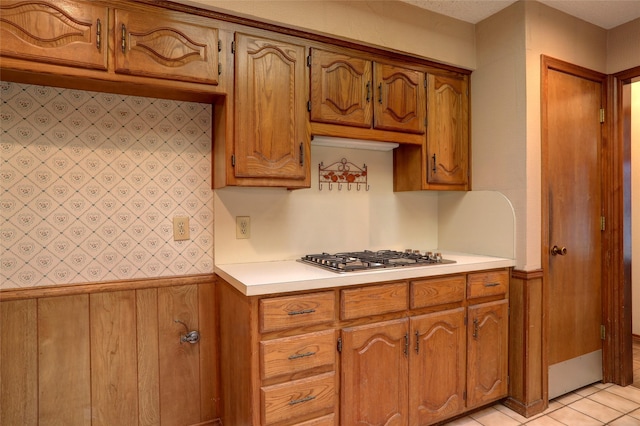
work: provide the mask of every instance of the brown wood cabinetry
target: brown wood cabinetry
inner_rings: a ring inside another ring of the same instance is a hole
[[[440,184],[466,186],[468,182],[469,162],[469,128],[468,81],[466,77],[461,75],[449,76],[428,74],[428,130],[426,154],[428,163],[427,172],[427,184]]]
[[[427,137],[422,146],[402,145],[394,151],[394,191],[431,190],[470,190],[470,162],[468,75],[452,73],[445,74],[427,73]]]
[[[218,85],[218,30],[214,27],[187,22],[125,10],[115,9],[115,20],[113,49],[115,56],[115,72],[143,76]]]
[[[508,270],[500,269],[326,290],[283,296],[263,296],[245,297],[221,279],[218,291],[221,333],[222,390],[224,405],[223,422],[238,425],[319,425],[386,424],[418,426],[434,424],[505,397],[507,393]]]
[[[407,361],[409,330],[407,318],[393,320],[342,329],[342,359],[341,406],[341,424],[348,425],[366,424],[377,425],[391,424],[398,425],[406,425],[408,418],[408,365]]]
[[[245,34],[237,33],[235,37],[235,137],[232,161],[235,178],[248,178],[247,184],[258,186],[308,187],[310,183],[310,138],[306,108],[308,86],[305,74],[305,47],[294,43]],[[237,184],[245,184],[241,179]]]
[[[1,18],[0,23],[0,55],[34,61],[68,66],[103,70],[107,69],[108,36],[109,16],[107,7],[88,2],[59,0],[53,1],[34,1],[2,0],[0,7]]]
[[[468,308],[468,329],[467,333],[468,339],[467,390],[467,408],[474,408],[496,400],[507,395],[508,387],[507,379],[508,369],[508,303],[506,299],[493,302],[473,305]]]
[[[425,72],[396,65],[374,61],[370,59],[352,56],[346,53],[332,52],[319,49],[311,49],[311,84],[310,113],[311,121],[316,122],[410,133],[425,134]],[[339,129],[341,136],[348,136],[349,129]],[[362,132],[354,131],[352,137],[363,137]]]

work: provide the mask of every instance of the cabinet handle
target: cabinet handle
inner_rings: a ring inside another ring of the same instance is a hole
[[[307,310],[292,311],[288,312],[288,315],[293,316],[291,315],[296,315],[307,314],[316,312],[316,310],[314,309],[305,309]]]
[[[409,340],[409,335],[408,331],[405,335],[404,356],[408,356]]]
[[[419,342],[420,336],[419,331],[416,331],[415,334],[416,340],[415,351],[418,355],[419,351]]]
[[[432,171],[435,175],[436,171],[436,154],[434,153],[432,157],[433,162]]]
[[[313,395],[309,395],[309,396],[300,399],[292,400],[289,403],[289,405],[295,405],[301,403],[307,402],[312,400],[316,398],[317,397]]]
[[[368,81],[366,85],[367,94],[366,97],[366,102],[368,103],[370,102],[371,94],[371,81]]]
[[[101,48],[101,20],[99,19],[97,19],[96,30],[96,44],[97,50],[100,50]]]
[[[301,358],[303,358],[315,355],[317,353],[315,352],[305,352],[307,353],[298,354],[294,354],[289,356],[288,358],[289,360],[293,360]]]
[[[124,54],[126,51],[126,29],[125,24],[122,24],[121,29],[121,45],[122,53]]]
[[[380,83],[378,87],[379,91],[379,103],[381,104],[383,103],[382,94],[382,83]]]
[[[300,166],[304,166],[304,149],[302,141],[300,144],[300,149],[299,158]]]
[[[486,283],[485,282],[484,287],[495,287],[500,285],[500,283],[498,282],[495,282],[491,283]]]
[[[473,321],[474,326],[473,333],[473,338],[477,340],[478,339],[479,327],[479,321],[476,317]]]

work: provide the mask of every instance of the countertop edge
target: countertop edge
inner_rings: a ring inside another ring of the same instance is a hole
[[[397,268],[339,274],[324,270],[315,266],[303,264],[295,261],[283,261],[236,264],[215,265],[214,272],[245,296],[258,296],[272,294],[284,294],[293,292],[351,286],[361,284],[369,284],[399,280],[446,275],[510,267],[515,266],[515,259],[510,259],[476,255],[457,254],[447,256],[457,261],[453,264],[433,265],[421,267]]]

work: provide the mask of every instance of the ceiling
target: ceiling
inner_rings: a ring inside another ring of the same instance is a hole
[[[640,17],[640,0],[536,0],[542,3],[605,29],[610,29]],[[516,2],[518,0],[401,0],[407,3],[467,22],[475,24]]]

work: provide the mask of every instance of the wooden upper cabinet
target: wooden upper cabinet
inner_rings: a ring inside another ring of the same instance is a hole
[[[218,30],[209,26],[147,14],[117,9],[115,13],[114,43],[115,59],[115,72],[119,73],[201,83],[218,84]]]
[[[236,98],[235,113],[235,177],[299,180],[299,187],[310,186],[310,137],[306,108],[308,85],[305,75],[305,47],[297,44],[244,34],[236,33],[235,42],[235,92]],[[289,182],[286,186],[296,187]]]
[[[3,0],[0,4],[0,55],[39,62],[61,65],[102,70],[107,70],[108,8],[87,2],[56,0],[23,1]]]
[[[326,51],[319,49],[311,49],[311,120],[317,122],[421,134],[425,134],[425,114],[426,104],[424,84],[424,73],[398,66],[381,63],[340,53]]]
[[[469,111],[468,88],[468,76],[464,75],[448,76],[428,74],[428,101],[427,112],[428,116],[426,161],[427,165],[427,184],[468,185],[469,155]]]
[[[371,125],[373,113],[372,100],[373,93],[372,82],[372,61],[317,49],[312,49],[311,56],[311,120],[321,122],[369,128]]]
[[[374,73],[376,96],[374,112],[374,127],[378,129],[398,131],[421,134],[425,134],[425,110],[426,106],[425,93],[425,78],[423,72],[381,63],[375,63]]]

